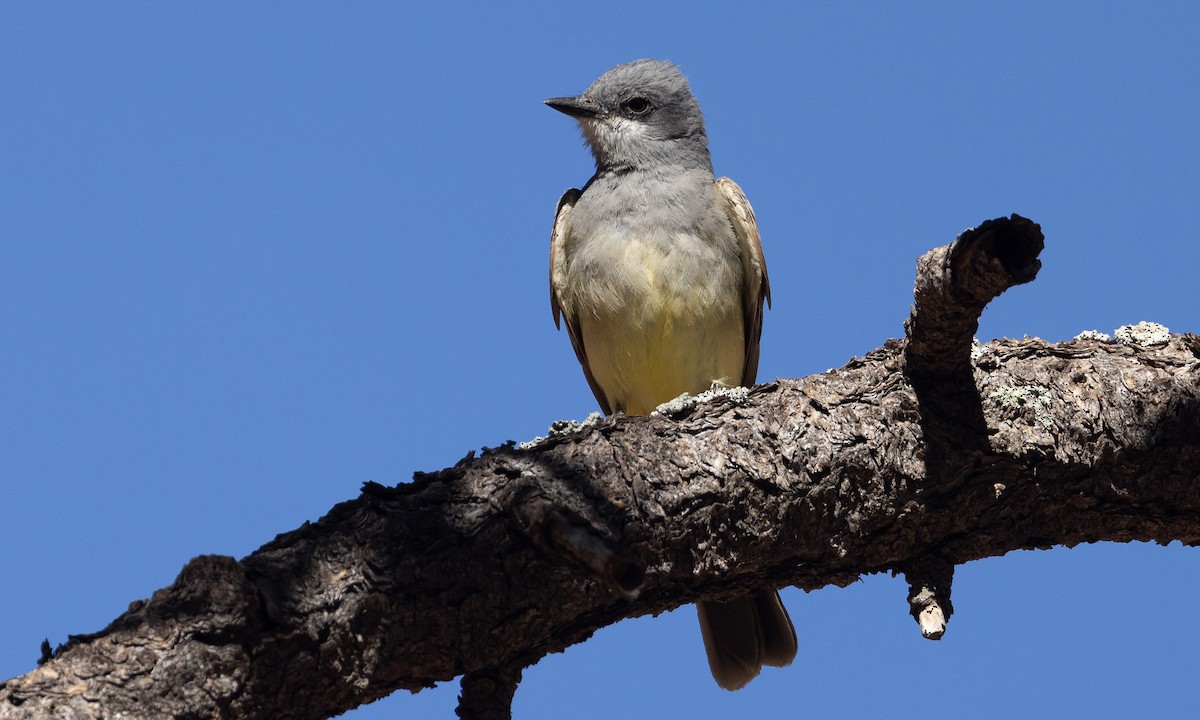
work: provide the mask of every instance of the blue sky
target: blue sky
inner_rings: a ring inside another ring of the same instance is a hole
[[[351,497],[367,479],[390,484],[451,464],[472,448],[534,437],[556,418],[581,418],[596,408],[566,338],[552,326],[545,282],[549,229],[556,198],[591,175],[591,161],[571,120],[541,105],[546,97],[578,93],[609,66],[646,56],[679,62],[706,112],[716,171],[739,181],[758,213],[775,302],[765,321],[759,379],[804,375],[839,366],[903,332],[916,257],[984,219],[1017,212],[1041,222],[1047,239],[1040,279],[1003,295],[986,310],[978,335],[1060,339],[1148,319],[1195,333],[1200,185],[1200,5],[1193,3],[611,3],[469,4],[443,3],[45,3],[6,3],[0,10],[0,479],[5,501],[0,541],[8,565],[0,601],[0,678],[31,670],[41,641],[97,630],[200,553],[244,554]],[[949,633],[939,644],[921,640],[899,580],[876,575],[845,589],[784,593],[800,635],[800,658],[730,695],[709,680],[692,608],[622,623],[527,670],[514,707],[518,718],[729,717],[760,711],[779,717],[1190,717],[1194,709],[1200,581],[1196,552],[1173,544],[1024,552],[959,568]],[[452,717],[457,682],[414,696],[401,694],[346,715],[350,719]]]

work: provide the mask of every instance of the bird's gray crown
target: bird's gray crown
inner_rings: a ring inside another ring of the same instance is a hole
[[[619,169],[647,169],[670,165],[711,168],[702,113],[685,77],[674,64],[658,60],[644,59],[614,67],[596,79],[581,96],[552,98],[546,104],[578,119],[586,139],[595,157],[598,170]]]

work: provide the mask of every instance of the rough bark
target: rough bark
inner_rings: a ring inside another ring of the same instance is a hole
[[[242,560],[208,555],[189,561],[174,584],[137,603],[100,633],[72,638],[30,673],[0,685],[0,718],[326,718],[400,689],[416,690],[463,675],[462,718],[504,718],[523,666],[581,641],[606,624],[764,585],[814,587],[848,584],[866,572],[903,572],[910,579],[912,612],[929,638],[943,632],[954,565],[1011,551],[1106,540],[1200,541],[1200,338],[1174,335],[1164,343],[1008,340],[970,347],[977,316],[992,296],[1035,275],[1042,234],[1032,222],[1016,217],[990,221],[921,259],[908,341],[893,341],[840,369],[677,406],[667,414],[589,422],[526,446],[508,445],[392,488],[372,484],[317,522],[282,535]]]

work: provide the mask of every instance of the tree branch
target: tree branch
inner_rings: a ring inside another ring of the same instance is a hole
[[[189,561],[174,584],[139,602],[100,633],[72,638],[35,670],[0,686],[0,714],[7,718],[158,716],[324,719],[400,689],[417,690],[464,674],[461,717],[504,717],[521,668],[580,641],[607,624],[708,598],[735,597],[749,587],[846,585],[867,572],[904,572],[917,591],[911,595],[915,618],[935,605],[947,619],[953,565],[1016,550],[1108,540],[1200,543],[1200,338],[1175,335],[1162,345],[1077,340],[1053,345],[1037,340],[992,342],[969,355],[970,313],[951,305],[985,304],[997,291],[978,292],[974,260],[960,266],[951,247],[948,301],[920,292],[928,273],[944,272],[947,261],[923,262],[908,343],[894,341],[841,369],[680,407],[670,415],[606,419],[524,446],[504,446],[394,488],[368,484],[359,498],[337,505],[321,520],[280,536],[241,561],[209,555]],[[1035,225],[1012,217],[972,231],[1014,283],[1037,259],[1026,250]],[[931,635],[938,633],[936,611],[929,610]]]
[[[990,301],[1015,285],[1032,281],[1042,266],[1037,257],[1045,245],[1040,226],[1014,213],[1010,218],[998,218],[962,232],[951,245],[931,250],[919,259],[912,313],[905,325],[904,370],[917,401],[924,444],[925,484],[934,485],[949,481],[978,454],[989,452],[988,427],[971,362],[971,350],[981,313]],[[926,639],[941,640],[953,610],[950,599],[954,565],[935,549],[901,566],[910,586],[909,599],[911,612]]]

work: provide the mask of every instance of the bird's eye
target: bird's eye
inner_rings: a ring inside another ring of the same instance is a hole
[[[647,113],[651,108],[651,103],[646,98],[640,97],[634,97],[625,102],[625,107],[631,114],[639,116]]]

